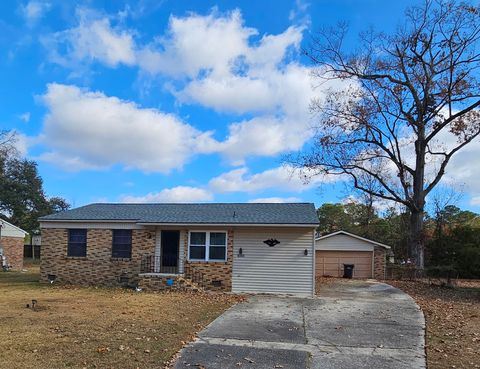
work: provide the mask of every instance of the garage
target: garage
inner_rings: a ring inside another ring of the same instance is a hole
[[[329,277],[343,277],[344,271],[344,264],[354,264],[353,278],[368,278],[385,279],[386,254],[386,250],[391,247],[344,231],[337,232],[316,238],[315,273],[316,277],[328,276]]]
[[[238,293],[271,293],[290,294],[300,296],[312,296],[314,289],[314,251],[314,228],[298,228],[278,227],[276,228],[247,228],[237,229],[234,234],[234,240],[232,280],[232,291]],[[268,241],[275,241],[273,244]]]
[[[318,250],[316,253],[316,276],[322,276],[343,277],[343,264],[351,264],[355,265],[353,273],[353,278],[372,278],[373,276],[372,264],[373,260],[373,252],[369,251],[324,251]]]

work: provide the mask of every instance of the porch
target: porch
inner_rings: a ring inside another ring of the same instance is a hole
[[[139,275],[140,279],[139,287],[145,290],[179,289],[184,290],[200,289],[204,287],[204,275],[199,271],[185,264],[185,259],[184,240],[185,234],[182,230],[162,229],[155,229],[155,247],[153,254],[142,256],[140,264],[140,271]]]
[[[157,229],[155,231],[155,248],[153,251],[153,255],[143,255],[140,262],[140,275],[172,276],[184,274],[184,262],[183,233],[179,230]]]

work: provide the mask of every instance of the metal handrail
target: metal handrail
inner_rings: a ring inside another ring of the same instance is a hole
[[[141,260],[140,271],[142,273],[161,273],[178,274],[180,261],[178,257],[174,257],[166,255],[162,256],[150,255],[144,255]]]

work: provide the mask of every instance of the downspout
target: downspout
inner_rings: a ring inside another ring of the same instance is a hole
[[[315,227],[312,232],[313,236],[312,237],[312,275],[313,273],[312,280],[312,297],[314,298],[316,293],[316,289],[315,285],[316,283],[316,267],[315,263],[316,257],[316,240],[315,242],[316,234],[316,227]]]

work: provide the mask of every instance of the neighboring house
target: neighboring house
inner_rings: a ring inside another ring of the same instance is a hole
[[[314,205],[309,203],[274,204],[242,203],[213,204],[93,204],[40,218],[42,241],[41,275],[42,281],[55,280],[61,282],[79,284],[126,285],[139,285],[145,288],[159,288],[188,280],[196,282],[207,288],[240,293],[283,293],[299,295],[313,295],[315,290],[314,279],[315,229],[319,224]]]
[[[342,277],[344,272],[344,264],[354,264],[353,274],[353,278],[368,278],[385,279],[386,263],[386,250],[391,248],[389,246],[343,231],[333,233],[316,238],[316,276],[325,276]]]
[[[4,220],[0,220],[0,254],[2,257],[1,265],[7,265],[14,269],[21,269],[23,266],[23,261],[24,239],[27,234],[27,232]]]

